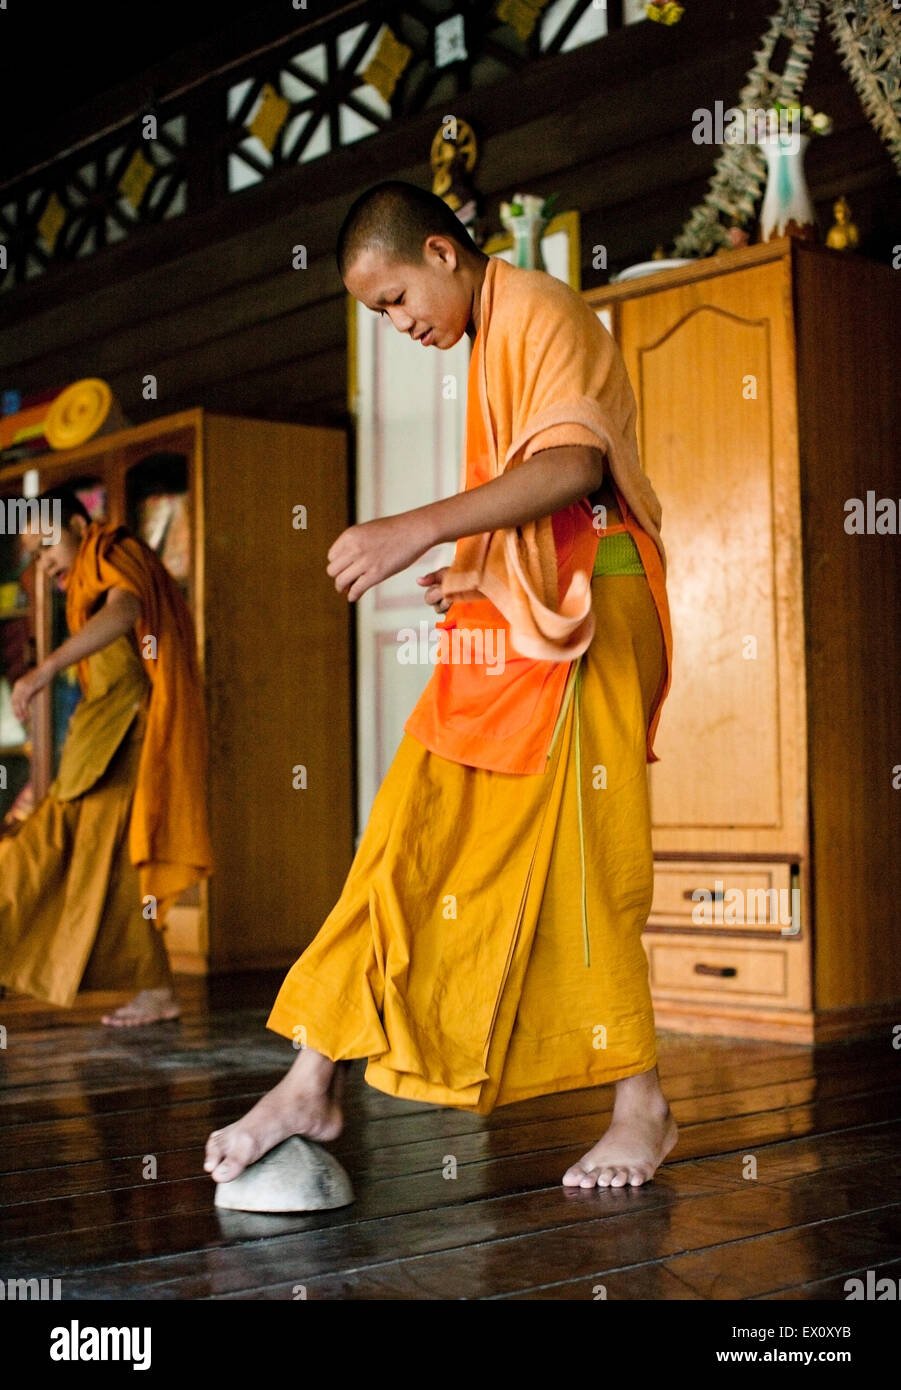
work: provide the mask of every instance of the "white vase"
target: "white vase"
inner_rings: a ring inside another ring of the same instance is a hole
[[[512,233],[514,244],[514,264],[522,268],[546,270],[541,247],[541,242],[547,223],[543,217],[527,215],[513,216],[506,220],[504,224]]]
[[[776,237],[793,235],[812,240],[818,239],[814,208],[807,185],[804,167],[804,157],[811,138],[807,135],[794,136],[773,135],[756,142],[767,162],[768,178],[760,216],[760,242],[766,242]]]

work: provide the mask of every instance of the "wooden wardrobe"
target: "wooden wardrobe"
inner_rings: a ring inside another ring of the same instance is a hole
[[[619,342],[638,402],[641,462],[661,500],[674,636],[674,676],[654,747],[661,760],[649,768],[656,868],[654,901],[645,939],[658,1023],[664,1029],[803,1042],[879,1033],[890,1047],[901,1003],[901,535],[848,533],[846,503],[873,494],[901,508],[901,271],[791,237],[592,291],[585,296]]]

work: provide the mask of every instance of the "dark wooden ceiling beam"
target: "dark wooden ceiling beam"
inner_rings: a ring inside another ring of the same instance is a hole
[[[259,237],[255,265],[262,273],[246,277],[246,253],[220,268],[212,251],[207,254],[204,281],[197,278],[202,266],[185,266],[174,286],[161,285],[151,270],[139,282],[113,287],[92,304],[92,314],[75,316],[79,336],[73,336],[71,306],[63,306],[29,323],[26,355],[21,332],[11,329],[0,333],[0,367],[15,368],[21,378],[36,382],[63,379],[70,373],[74,355],[99,375],[127,366],[137,371],[153,356],[191,355],[197,347],[260,325],[277,339],[288,316],[316,306],[340,291],[331,251],[310,261],[305,271],[288,270],[290,236],[270,228]],[[608,275],[591,267],[593,245],[605,245],[609,270],[648,257],[657,241],[668,247],[678,226],[706,190],[707,170],[703,162],[678,184],[674,183],[669,142],[661,140],[648,145],[642,180],[636,185],[627,152],[563,172],[553,181],[564,206],[580,203],[580,190],[588,187],[605,189],[604,206],[583,207],[581,219],[583,287],[604,283]],[[880,168],[873,164],[872,132],[858,128],[829,138],[837,142],[834,157],[836,172],[818,196],[829,204],[838,191],[850,192],[866,185],[861,176],[849,181],[848,168],[866,168],[869,183],[880,182]]]
[[[299,409],[314,409],[323,401],[340,402],[340,409],[346,411],[346,349],[342,346],[334,346],[322,352],[286,360],[277,367],[243,373],[236,381],[222,378],[205,387],[203,402],[205,409],[236,414],[236,390],[241,414],[256,414],[274,419],[295,420]],[[197,405],[196,391],[185,390],[175,392],[166,400],[165,412],[187,409]],[[135,402],[133,409],[135,424],[161,414],[159,403]],[[129,383],[125,379],[112,381],[118,400],[123,400]],[[281,402],[277,414],[273,414],[273,400]]]

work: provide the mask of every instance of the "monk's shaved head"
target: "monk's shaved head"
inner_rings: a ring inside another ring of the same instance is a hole
[[[46,504],[48,508],[58,509],[63,525],[68,527],[74,516],[79,516],[86,524],[91,521],[90,515],[72,486],[63,485],[58,487],[48,489],[38,495],[37,502]]]
[[[342,280],[346,280],[348,271],[363,252],[369,250],[384,258],[387,263],[421,265],[423,258],[423,243],[431,234],[451,238],[467,254],[483,256],[466,229],[443,199],[428,191],[403,181],[389,180],[378,184],[363,193],[351,206],[338,233],[336,259]]]
[[[460,221],[441,198],[412,184],[392,180],[375,185],[353,203],[341,226],[336,247],[338,267],[346,289],[359,303],[392,322],[397,331],[426,347],[448,350],[466,333],[474,340],[480,314],[480,296],[489,257],[477,247]]]

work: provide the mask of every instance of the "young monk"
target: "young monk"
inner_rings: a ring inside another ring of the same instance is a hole
[[[93,522],[75,493],[62,489],[43,493],[38,500],[58,509],[54,534],[42,533],[37,509],[21,544],[65,594],[69,637],[12,687],[12,709],[24,723],[32,700],[59,672],[77,662],[82,696],[71,717],[55,781],[13,838],[0,840],[0,984],[61,1006],[71,1006],[79,990],[138,990],[131,1002],[102,1017],[112,1027],[143,1025],[177,1017],[179,1009],[162,931],[169,909],[185,889],[212,871],[206,807],[206,739],[205,714],[192,617],[176,582],[149,547],[123,527]]]
[[[347,290],[413,340],[442,351],[470,336],[464,490],[447,500],[348,528],[329,550],[328,574],[351,602],[443,541],[458,540],[453,566],[418,578],[452,636],[505,642],[503,671],[460,661],[437,664],[376,799],[339,902],[283,983],[267,1025],[301,1049],[287,1076],[242,1119],[209,1137],[205,1166],[216,1182],[229,1180],[290,1134],[330,1140],[341,1131],[340,1063],[367,1056],[366,1081],[393,1095],[488,1113],[493,1107],[551,1092],[615,1082],[613,1120],[598,1142],[564,1171],[563,1184],[583,1188],[644,1184],[674,1146],[678,1132],[657,1076],[654,1017],[641,938],[652,900],[653,870],[647,764],[669,678],[671,638],[657,500],[638,463],[634,397],[616,343],[579,295],[544,272],[522,270],[482,254],[440,198],[392,180],[367,191],[351,208],[338,236],[338,265]]]

